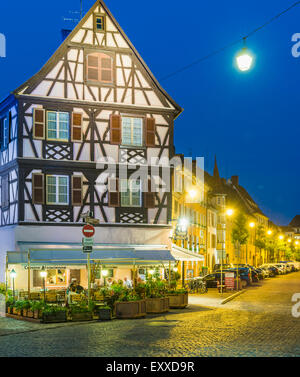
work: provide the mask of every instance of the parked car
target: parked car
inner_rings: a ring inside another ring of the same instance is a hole
[[[234,265],[230,264],[223,264],[223,266],[220,264],[215,264],[213,270],[215,272],[221,270],[221,267],[223,267],[223,270],[226,269],[230,268]]]
[[[262,268],[268,271],[269,275],[269,277],[276,277],[274,276],[278,275],[278,269],[276,267],[269,265],[265,264],[259,267]]]
[[[242,268],[246,268],[250,269],[251,274],[252,282],[257,282],[259,281],[259,277],[257,272],[255,268],[252,266],[248,264],[234,264],[234,268],[238,268],[236,267],[238,266]]]
[[[257,271],[259,279],[262,280],[268,277],[269,275],[269,273],[267,272],[268,271],[261,268],[256,268],[255,270]]]
[[[243,288],[249,285],[251,285],[252,281],[252,277],[251,270],[247,267],[238,267],[239,276],[241,279]],[[233,268],[233,267],[222,271],[225,272],[233,272],[236,274],[237,271],[237,268]],[[218,272],[220,272],[219,270]],[[236,276],[235,274],[235,278]]]
[[[222,275],[220,271],[210,274],[206,275],[202,278],[206,283],[207,288],[217,288],[218,284],[218,282],[221,282],[221,274],[222,276],[222,284],[225,284],[225,272],[234,272],[234,277],[236,280],[236,272],[227,270],[223,270],[223,271]]]

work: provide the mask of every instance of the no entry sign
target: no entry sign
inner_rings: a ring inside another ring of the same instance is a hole
[[[88,238],[93,237],[95,233],[95,228],[91,225],[88,224],[84,226],[82,230],[83,235]]]

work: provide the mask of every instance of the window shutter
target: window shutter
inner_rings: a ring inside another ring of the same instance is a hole
[[[155,146],[155,134],[156,130],[155,119],[153,118],[148,118],[147,116],[146,121],[146,125],[145,136],[146,146],[151,147]]]
[[[34,108],[33,111],[33,137],[36,139],[45,139],[45,111],[44,109]]]
[[[72,176],[72,202],[73,206],[81,206],[82,204],[82,177],[80,176]]]
[[[44,174],[38,173],[33,173],[32,176],[32,200],[33,204],[44,204]]]
[[[117,145],[121,144],[121,116],[112,114],[110,117],[110,140],[111,144],[117,144]]]
[[[108,185],[108,195],[109,207],[119,207],[120,205],[120,201],[119,184],[119,180],[116,178],[109,178]]]
[[[144,195],[144,207],[148,209],[153,208],[155,208],[155,192],[152,192],[151,189],[151,179],[148,179],[148,192],[145,192]]]
[[[83,117],[81,113],[73,113],[72,116],[72,135],[71,140],[74,142],[81,142],[82,140],[82,121]]]

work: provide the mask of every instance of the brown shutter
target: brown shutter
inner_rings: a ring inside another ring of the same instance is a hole
[[[33,173],[32,176],[32,202],[35,204],[44,204],[44,175],[40,173]]]
[[[119,184],[119,180],[116,178],[109,178],[108,185],[108,197],[109,207],[119,207],[120,205],[120,201]]]
[[[82,204],[82,177],[80,176],[72,176],[72,202],[73,206],[81,206]]]
[[[156,130],[155,119],[153,118],[146,118],[145,137],[146,146],[151,147],[155,146],[155,136]]]
[[[119,115],[111,114],[110,119],[110,140],[111,144],[117,144],[117,145],[121,144],[121,133],[122,135],[121,128],[121,116]]]
[[[148,209],[151,208],[155,208],[155,192],[152,192],[151,189],[151,179],[149,179],[148,182],[148,192],[145,192],[144,195],[144,207]]]
[[[81,142],[82,140],[82,121],[83,117],[81,113],[72,113],[72,135],[71,140],[74,142]]]
[[[44,109],[34,108],[33,111],[33,138],[38,139],[45,139],[45,111]]]

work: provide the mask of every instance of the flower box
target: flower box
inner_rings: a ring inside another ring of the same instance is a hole
[[[188,304],[188,293],[176,293],[174,294],[169,294],[169,304],[170,308],[185,308]]]
[[[34,312],[32,310],[28,309],[27,311],[27,315],[25,315],[29,318],[33,318],[34,316]],[[23,314],[24,316],[24,313]]]
[[[138,301],[117,302],[116,301],[115,306],[116,317],[122,319],[128,319],[145,317],[146,315],[146,301],[144,300],[140,300]]]
[[[8,314],[12,314],[13,312],[13,307],[9,306],[6,306],[6,313]]]
[[[12,314],[20,316],[22,316],[22,310],[15,307],[13,307],[13,309]]]
[[[112,312],[110,308],[99,308],[97,312],[99,319],[100,320],[111,320],[112,318]]]
[[[34,310],[33,313],[33,318],[36,319],[42,319],[43,315],[42,310]]]
[[[164,313],[169,311],[169,298],[167,297],[163,298],[147,298],[146,301],[146,312],[150,314],[150,313],[157,314]]]
[[[71,319],[73,322],[82,321],[89,321],[93,320],[93,316],[92,312],[80,312],[78,313],[71,313]]]
[[[42,316],[42,321],[45,323],[53,323],[66,322],[67,319],[65,311],[60,311],[58,312],[54,312],[46,313],[44,312]]]

